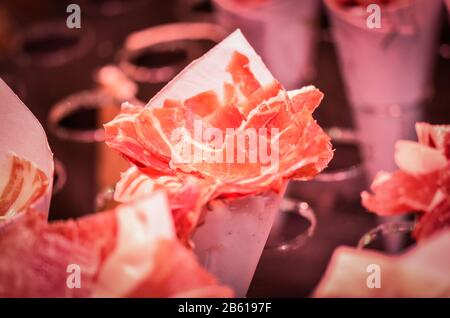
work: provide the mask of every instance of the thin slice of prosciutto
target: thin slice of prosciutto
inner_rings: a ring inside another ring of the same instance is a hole
[[[0,221],[8,219],[31,206],[40,198],[44,195],[48,187],[49,181],[44,172],[38,168],[35,164],[12,153],[10,153],[5,159],[0,161]]]
[[[317,297],[382,297],[386,298],[399,297],[408,297],[412,298],[421,297],[446,298],[450,297],[450,256],[448,252],[450,248],[450,230],[445,230],[429,239],[424,240],[401,256],[389,256],[379,252],[348,247],[340,247],[335,250],[325,273],[313,295]]]
[[[174,198],[179,191],[186,191],[186,186],[176,186],[166,180],[175,180],[184,184],[188,176],[198,180],[192,183],[200,186],[199,201],[203,204],[217,197],[232,197],[262,193],[268,190],[280,191],[288,179],[308,180],[324,169],[333,156],[330,139],[312,117],[313,112],[322,100],[323,94],[313,86],[288,92],[275,80],[260,58],[247,42],[241,32],[237,30],[198,60],[194,61],[165,87],[144,107],[124,103],[121,113],[113,120],[105,125],[106,143],[135,165],[135,169],[122,175],[125,180],[118,184],[120,194],[115,199],[126,201],[134,198],[123,193],[143,193],[140,191],[123,189],[127,183],[135,189],[137,184],[147,188],[149,184],[168,187]],[[249,139],[243,143],[237,143],[236,135]],[[250,144],[251,132],[256,132],[253,136],[256,143]],[[205,138],[198,140],[199,122],[201,126],[200,135]],[[142,174],[148,178],[144,183]],[[235,135],[228,134],[231,129]]]
[[[224,297],[231,296],[230,290],[222,286],[198,264],[193,253],[185,248],[177,240],[165,193],[158,190],[144,199],[135,201],[131,204],[120,205],[116,209],[91,215],[75,220],[47,223],[42,214],[32,211],[25,213],[15,222],[6,224],[0,236],[0,297]]]
[[[399,141],[396,146],[395,160],[400,170],[391,173],[381,172],[377,175],[371,186],[371,192],[362,192],[362,203],[367,209],[380,215],[389,215],[402,214],[410,212],[421,212],[421,217],[414,234],[417,239],[428,237],[438,230],[450,226],[450,125],[432,125],[425,123],[417,123],[416,128],[419,142]]]

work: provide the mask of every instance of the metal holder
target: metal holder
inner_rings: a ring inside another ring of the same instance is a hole
[[[399,221],[397,222],[392,222],[384,223],[379,225],[362,236],[357,245],[357,248],[361,249],[365,249],[370,247],[370,245],[379,240],[382,244],[390,243],[388,242],[393,240],[392,236],[406,234],[410,236],[416,226],[416,222],[406,221]],[[394,241],[398,240],[395,237]],[[391,253],[392,251],[390,248],[389,250]]]
[[[314,211],[306,202],[284,197],[281,203],[280,213],[275,221],[269,236],[268,242],[266,243],[265,250],[284,252],[288,252],[293,251],[305,245],[308,240],[312,238],[315,232],[317,221]],[[293,238],[288,240],[283,240],[280,242],[273,242],[279,240],[273,239],[274,236],[278,235],[278,233],[283,231],[282,227],[276,223],[281,221],[279,219],[284,217],[288,214],[294,214],[303,219],[307,220],[309,224],[306,230],[297,235]]]
[[[107,95],[99,91],[84,91],[72,95],[62,100],[52,107],[48,117],[48,126],[52,133],[60,139],[84,143],[89,143],[102,142],[104,139],[104,131],[103,127],[90,130],[77,130],[64,127],[60,123],[66,118],[72,115],[76,112],[83,109],[99,109],[110,104],[111,98]]]
[[[225,30],[218,25],[207,23],[174,23],[154,27],[132,33],[126,39],[123,48],[116,57],[118,66],[125,75],[138,84],[138,92],[137,96],[144,104],[168,82],[186,66],[192,61],[202,56],[209,48],[205,44],[205,40],[216,44],[226,36]],[[151,61],[153,65],[145,66],[138,62],[140,57],[147,55],[151,56],[146,59]]]
[[[93,46],[95,42],[95,36],[88,26],[81,29],[70,29],[65,26],[65,21],[59,20],[54,20],[35,25],[19,34],[14,41],[17,53],[17,63],[26,68],[29,65],[39,66],[45,68],[57,67],[84,56]],[[60,48],[55,46],[51,51],[47,49],[52,44],[45,41],[59,41]],[[38,52],[43,49],[47,52]]]

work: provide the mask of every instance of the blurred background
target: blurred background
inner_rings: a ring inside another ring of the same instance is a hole
[[[316,213],[318,226],[314,237],[300,247],[283,252],[269,247],[264,252],[248,296],[307,296],[320,278],[334,248],[341,244],[355,245],[362,234],[380,222],[360,207],[359,192],[367,187],[377,170],[394,170],[393,153],[395,140],[402,138],[414,139],[414,122],[424,120],[437,124],[450,123],[450,27],[443,1],[411,0],[414,6],[391,10],[386,15],[386,25],[379,30],[372,30],[361,24],[357,7],[335,7],[335,1],[305,0],[242,1],[224,0],[102,0],[48,1],[15,0],[0,2],[0,76],[32,111],[44,127],[56,159],[55,189],[50,212],[50,219],[62,219],[90,213],[103,205],[104,198],[127,164],[103,145],[101,125],[117,113],[122,102],[145,103],[188,63],[199,57],[234,29],[239,27],[276,77],[288,90],[312,83],[325,93],[325,99],[316,112],[316,119],[332,136],[336,150],[335,158],[325,174],[310,182],[291,183],[288,194],[307,203]],[[287,213],[280,222],[282,239],[288,240],[304,230],[307,224]],[[81,11],[81,28],[68,28],[65,21],[72,12],[65,12],[70,3],[77,3]]]

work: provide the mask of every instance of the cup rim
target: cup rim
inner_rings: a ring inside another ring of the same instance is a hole
[[[13,45],[17,55],[16,60],[18,64],[24,67],[29,65],[47,68],[59,67],[73,60],[79,59],[94,47],[95,41],[95,33],[86,25],[79,29],[67,29],[65,20],[59,19],[55,19],[34,24],[14,36]],[[63,49],[62,51],[51,52],[39,57],[33,57],[24,50],[24,46],[27,40],[34,40],[55,35],[62,36],[76,37],[79,40],[75,44]]]
[[[372,32],[380,34],[389,34],[393,32],[392,27],[382,28],[368,29],[365,23],[365,17],[358,15],[353,14],[351,11],[338,4],[335,0],[324,0],[324,4],[330,16],[337,18],[342,22],[353,26],[359,29],[363,29],[367,32]],[[413,7],[419,3],[426,0],[413,0],[413,1],[402,3],[395,2],[384,6],[385,12],[389,15],[395,15],[398,11],[403,10],[407,10]]]
[[[118,53],[116,57],[118,66],[128,77],[137,82],[160,83],[166,82],[173,78],[178,72],[178,67],[184,62],[176,63],[174,65],[151,68],[146,68],[137,66],[130,62],[129,59],[157,45],[167,43],[185,40],[210,40],[213,42],[218,43],[226,37],[227,33],[225,29],[219,25],[213,23],[199,22],[179,22],[160,25],[133,32],[125,39],[123,47]]]
[[[111,97],[98,90],[86,90],[70,95],[56,103],[50,110],[47,121],[49,129],[54,135],[63,140],[67,140],[76,142],[89,143],[102,142],[104,139],[104,131],[103,127],[85,130],[76,130],[63,127],[59,124],[63,119],[69,116],[81,108],[90,109],[100,109],[107,106],[112,99]]]
[[[417,225],[417,221],[392,221],[384,223],[378,225],[362,235],[357,244],[357,249],[364,249],[379,237],[383,235],[389,234],[404,233],[412,233]]]

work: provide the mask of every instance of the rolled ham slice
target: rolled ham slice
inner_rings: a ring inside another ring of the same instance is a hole
[[[377,175],[371,186],[371,192],[362,192],[362,203],[369,210],[379,215],[389,215],[402,214],[410,212],[418,212],[422,215],[414,233],[417,240],[427,237],[439,230],[450,226],[450,125],[432,125],[425,123],[417,123],[416,128],[419,142],[399,141],[396,146],[396,152],[395,156],[396,162],[400,169],[392,173],[382,172]]]
[[[122,205],[113,210],[95,214],[75,220],[47,223],[43,215],[31,210],[16,222],[7,224],[0,235],[0,246],[2,253],[0,260],[0,297],[225,297],[233,295],[229,289],[219,285],[213,277],[200,267],[193,254],[179,243],[176,237],[166,195],[160,190],[143,199],[136,201],[132,204]],[[78,287],[74,288],[76,280],[80,280]]]
[[[450,231],[446,230],[423,242],[400,256],[388,256],[378,252],[367,250],[360,250],[348,247],[340,247],[334,252],[325,274],[314,293],[314,297],[394,297],[450,297],[450,254],[445,252],[450,249]],[[373,277],[376,270],[380,270],[378,278]],[[375,284],[379,277],[378,289]]]

